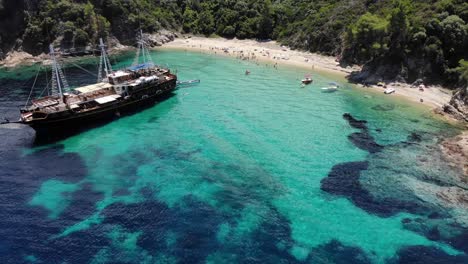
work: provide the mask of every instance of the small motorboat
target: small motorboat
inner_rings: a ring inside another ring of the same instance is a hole
[[[302,83],[307,85],[312,83],[313,81],[313,80],[310,75],[306,75],[304,79],[302,79]]]
[[[338,90],[339,86],[338,84],[334,82],[331,82],[327,84],[330,86],[321,88],[322,92],[327,92],[331,93],[332,92],[336,92]]]
[[[384,94],[390,94],[395,93],[396,90],[393,88],[387,88],[384,90]]]
[[[331,93],[332,92],[336,92],[338,90],[338,86],[332,86],[328,87],[325,87],[321,88],[322,92],[327,92]]]

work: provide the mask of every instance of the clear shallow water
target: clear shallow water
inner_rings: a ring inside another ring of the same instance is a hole
[[[49,145],[31,146],[23,144],[27,129],[2,131],[6,141],[2,153],[0,191],[1,237],[0,252],[8,262],[127,263],[231,263],[236,262],[257,263],[357,263],[410,262],[415,258],[426,263],[466,263],[466,246],[467,230],[463,222],[467,215],[466,210],[444,207],[431,192],[444,187],[457,172],[448,167],[437,155],[435,145],[439,135],[456,133],[456,129],[432,118],[425,110],[373,93],[367,94],[343,83],[344,88],[335,93],[321,93],[320,89],[335,78],[315,74],[314,85],[301,88],[299,83],[306,70],[282,67],[278,69],[223,57],[177,51],[154,52],[155,60],[178,71],[179,79],[202,79],[199,86],[178,90],[174,96],[148,109]],[[26,78],[3,72],[1,106],[7,116],[14,116],[14,108],[28,95],[28,88],[21,88]],[[94,77],[87,77],[78,70],[68,69],[69,82],[75,85],[93,82]],[[344,113],[351,113],[354,118],[367,121],[367,125],[357,125],[342,118]],[[464,187],[461,183],[454,181],[447,186]],[[122,68],[132,57],[122,57]],[[243,74],[246,68],[253,72],[248,77]],[[13,84],[19,88],[5,90]]]

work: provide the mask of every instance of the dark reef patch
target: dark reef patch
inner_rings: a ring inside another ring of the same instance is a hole
[[[63,153],[63,145],[56,145],[37,151],[22,157],[20,153],[17,153],[17,156],[13,158],[16,162],[13,166],[17,168],[12,168],[14,175],[20,175],[27,174],[27,177],[36,177],[38,181],[42,182],[47,179],[54,179],[70,183],[76,183],[82,180],[87,174],[87,169],[83,160],[78,154],[72,153]]]
[[[103,225],[121,226],[132,232],[142,231],[137,243],[141,247],[151,252],[165,249],[165,244],[164,235],[167,231],[170,224],[170,219],[173,219],[173,212],[165,205],[156,201],[147,201],[139,203],[131,204],[116,203],[109,206],[104,209],[101,214],[104,218]]]
[[[46,242],[42,241],[39,247],[35,247],[31,253],[44,263],[90,263],[94,255],[101,249],[109,245],[110,241],[107,236],[108,230],[100,226],[92,226],[91,228],[84,230],[72,233],[66,236],[57,238],[50,239]]]
[[[407,137],[407,141],[412,142],[418,142],[418,143],[422,141],[422,135],[415,132],[413,132]]]
[[[363,250],[357,247],[346,246],[337,240],[333,240],[328,243],[324,244],[312,249],[312,250],[307,259],[306,263],[323,263],[346,264],[365,264],[372,263],[371,261]]]
[[[93,191],[91,184],[83,184],[80,190],[76,191],[72,194],[71,204],[61,213],[59,219],[62,221],[67,221],[71,225],[78,222],[84,220],[93,214],[96,210],[96,203],[103,199],[103,193]]]
[[[352,162],[339,164],[334,166],[328,176],[321,181],[321,190],[336,195],[347,197],[357,206],[365,210],[370,213],[383,217],[389,217],[403,211],[419,214],[425,214],[428,210],[419,204],[400,200],[387,198],[378,200],[374,198],[370,192],[364,188],[362,186],[359,180],[361,172],[368,169],[368,161],[363,161],[361,162]]]
[[[380,152],[384,147],[381,145],[375,142],[374,138],[367,132],[357,132],[349,135],[348,138],[355,146],[372,154]]]
[[[291,235],[292,231],[290,226],[290,222],[273,207],[270,207],[270,210],[266,219],[251,235],[245,238],[245,243],[252,246],[250,248],[239,245],[234,252],[238,257],[241,263],[302,263],[294,258],[289,252],[294,245],[294,242]],[[281,243],[282,247],[278,247]]]
[[[216,236],[217,228],[226,218],[209,205],[196,200],[192,196],[184,197],[183,203],[173,208],[169,208],[165,205],[156,201],[146,201],[141,203],[129,204],[123,204],[119,203],[108,206],[102,213],[105,218],[102,224],[106,225],[121,226],[133,232],[142,231],[136,244],[149,252],[165,252],[176,256],[181,259],[181,263],[202,263],[208,255],[215,252],[219,245]],[[166,242],[167,234],[170,232],[176,234],[176,244],[169,248]]]
[[[357,147],[370,153],[376,153],[382,151],[384,147],[374,141],[376,140],[371,136],[367,125],[367,121],[363,120],[358,120],[354,118],[350,113],[343,114],[343,118],[348,121],[349,125],[356,129],[360,129],[360,132],[353,133],[348,136],[348,139]]]
[[[403,223],[404,228],[424,236],[431,240],[436,241],[443,242],[448,244],[455,248],[468,254],[468,230],[459,224],[455,223],[447,223],[436,218],[432,219],[425,219],[419,218],[414,221],[410,221]]]
[[[447,237],[442,237],[441,240],[447,242],[455,248],[461,250],[467,254],[468,256],[468,231],[466,228],[462,228],[459,234],[455,235],[451,237],[445,238]]]
[[[367,125],[367,121],[363,120],[358,120],[353,117],[350,113],[345,113],[344,115],[343,113],[343,118],[348,121],[349,125],[353,127],[354,128],[358,129],[367,130],[368,129]]]
[[[168,207],[165,205],[156,201],[146,201],[144,202],[131,204],[115,203],[108,206],[100,213],[104,218],[103,224],[119,225],[133,232],[137,231],[144,230],[147,225],[151,225],[151,228],[167,225],[166,220],[171,218],[171,213]]]
[[[401,263],[402,264],[406,264],[410,263],[415,264],[464,264],[468,263],[468,255],[459,255],[455,256],[449,255],[443,251],[434,247],[418,246],[409,246],[411,247],[406,247],[399,250],[396,257],[389,260],[388,263],[393,264]]]
[[[326,178],[322,179],[321,184],[321,190],[337,195],[346,196],[353,196],[353,194],[358,192],[363,191],[361,186],[359,182],[360,173],[368,168],[368,161],[363,161],[361,162],[352,162],[340,164],[334,166],[331,171]]]
[[[187,196],[177,211],[174,212],[173,217],[170,221],[169,229],[181,235],[177,240],[176,244],[172,250],[173,254],[181,258],[183,263],[204,263],[207,256],[215,252],[219,249],[220,245],[217,239],[216,235],[219,225],[223,222],[227,221],[227,216],[221,214],[214,208],[207,204],[197,200],[191,196]]]
[[[13,129],[0,127],[0,135],[8,136],[8,140],[1,140],[0,161],[0,227],[0,232],[2,252],[2,263],[17,263],[22,255],[33,255],[45,263],[57,263],[61,262],[76,263],[87,262],[89,256],[93,255],[98,246],[106,243],[106,239],[100,236],[96,229],[77,233],[67,237],[51,239],[55,235],[60,234],[65,228],[86,216],[93,210],[94,202],[100,199],[100,195],[92,192],[87,185],[83,190],[73,194],[72,208],[66,210],[66,220],[61,218],[52,220],[47,215],[47,211],[41,207],[31,206],[27,204],[40,188],[42,183],[50,179],[55,179],[67,182],[79,182],[86,176],[87,170],[83,161],[76,153],[63,153],[63,146],[59,145],[52,146],[29,154],[23,154],[22,149],[32,147],[34,136],[29,128],[21,126]],[[89,241],[93,241],[94,245],[90,245]]]
[[[104,218],[102,226],[119,226],[130,232],[141,232],[137,242],[138,246],[151,254],[162,253],[178,257],[178,263],[205,263],[208,256],[217,252],[221,252],[231,254],[237,263],[280,263],[285,261],[289,263],[300,263],[288,252],[294,244],[291,234],[290,222],[273,207],[269,209],[268,216],[252,233],[244,236],[242,241],[238,241],[240,244],[233,247],[218,240],[217,234],[219,227],[222,223],[227,223],[231,226],[236,226],[239,215],[220,211],[213,207],[196,199],[192,196],[186,196],[179,204],[170,208],[163,204],[156,201],[146,201],[141,203],[129,204],[116,203],[109,206],[101,213]],[[228,241],[233,242],[230,237],[235,234],[228,232],[226,236]],[[172,244],[168,244],[168,239],[173,239]],[[281,243],[284,247],[277,247]],[[250,247],[245,247],[246,243]]]

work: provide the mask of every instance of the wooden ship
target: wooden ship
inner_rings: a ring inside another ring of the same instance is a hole
[[[100,39],[101,56],[97,83],[85,86],[70,89],[52,46],[50,46],[50,56],[52,63],[52,83],[49,95],[28,101],[26,106],[20,110],[21,114],[20,122],[29,125],[37,131],[52,131],[59,128],[80,127],[88,123],[101,119],[119,116],[126,111],[149,103],[153,103],[160,97],[170,94],[177,87],[177,76],[168,69],[156,66],[152,60],[142,35],[139,40],[137,53],[134,64],[130,67],[121,70],[113,71],[102,39]],[[140,53],[143,59],[143,63],[139,63]]]

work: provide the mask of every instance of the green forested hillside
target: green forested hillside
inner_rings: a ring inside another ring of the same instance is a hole
[[[84,46],[88,43],[96,43],[97,38],[113,35],[126,44],[131,42],[138,28],[151,33],[163,28],[189,33],[242,38],[274,39],[295,48],[337,56],[343,64],[365,64],[364,71],[352,77],[359,82],[377,79],[403,79],[410,82],[423,77],[426,81],[455,86],[466,84],[468,57],[468,1],[462,0],[276,0],[110,0],[30,0],[22,2],[15,0],[0,0],[0,43],[0,48],[6,51],[15,46],[36,54],[44,51],[50,42],[59,39],[64,46]],[[6,17],[14,13],[23,13],[22,19],[14,24],[17,30],[11,33],[11,20]]]

